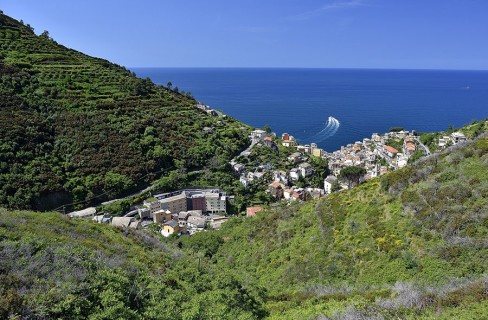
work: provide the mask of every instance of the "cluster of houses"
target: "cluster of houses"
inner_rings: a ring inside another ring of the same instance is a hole
[[[389,171],[404,167],[412,155],[417,151],[418,145],[415,131],[403,131],[389,132],[382,135],[375,133],[369,138],[344,146],[339,150],[329,153],[318,147],[315,143],[300,145],[295,138],[287,133],[282,134],[280,142],[283,146],[297,149],[287,159],[289,163],[297,166],[288,171],[275,170],[271,167],[261,166],[253,171],[247,171],[245,166],[235,162],[231,162],[235,171],[240,174],[240,182],[246,187],[253,181],[264,178],[266,172],[270,172],[271,181],[267,191],[276,199],[288,201],[305,200],[309,198],[316,198],[332,192],[334,184],[338,184],[338,188],[347,188],[346,184],[338,180],[341,170],[349,166],[358,166],[366,169],[366,175],[361,179],[364,181],[385,174]],[[314,188],[299,188],[292,185],[302,177],[309,177],[315,173],[312,165],[307,162],[310,156],[321,157],[328,160],[330,174],[324,181],[324,189]],[[259,143],[266,145],[265,141],[272,140],[273,134],[269,134],[263,130],[254,130],[251,134],[251,138],[254,144]],[[392,139],[398,142],[403,141],[400,151],[386,143]],[[256,214],[253,208],[261,207],[249,207],[246,216],[252,216]]]
[[[218,189],[186,189],[173,192],[156,195],[152,198],[145,200],[142,207],[138,209],[138,215],[143,224],[155,223],[161,225],[161,234],[166,237],[172,234],[192,234],[202,231],[208,227],[218,229],[223,222],[228,221],[225,215],[227,211],[227,197],[226,193]]]
[[[340,189],[348,186],[338,180],[341,170],[350,166],[358,166],[366,169],[366,173],[362,180],[367,180],[385,174],[389,171],[404,167],[412,155],[416,152],[419,145],[415,132],[402,130],[381,135],[374,132],[370,138],[365,138],[331,153],[317,147],[315,143],[301,145],[288,133],[283,134],[280,142],[283,146],[297,149],[286,160],[295,167],[290,170],[275,170],[270,164],[262,165],[252,171],[248,170],[245,166],[232,160],[231,164],[236,172],[240,174],[240,181],[246,188],[251,182],[259,180],[265,184],[265,175],[269,176],[267,192],[277,200],[288,201],[304,201],[310,198],[317,198],[333,192],[334,184]],[[96,215],[96,208],[92,207],[69,213],[70,218],[89,218],[99,223],[104,223],[119,227],[137,229],[153,224],[159,225],[161,234],[166,237],[175,234],[193,234],[209,228],[217,229],[228,219],[225,215],[227,211],[227,194],[219,189],[185,189],[169,193],[159,194],[145,201],[142,206],[130,212],[123,217],[113,217],[107,214]],[[324,188],[302,188],[292,185],[303,177],[312,176],[315,172],[313,166],[307,162],[310,156],[321,157],[328,160],[329,175],[324,181]],[[261,144],[275,149],[274,134],[258,129],[251,132],[252,145]],[[467,140],[462,132],[454,132],[438,139],[439,149]],[[258,206],[246,208],[246,215],[251,218],[264,209]],[[386,143],[392,139],[404,142],[400,151]],[[214,116],[220,115],[205,105],[196,106]]]
[[[99,223],[110,224],[114,226],[132,229],[138,229],[143,228],[151,224],[156,224],[160,227],[160,231],[163,236],[167,237],[173,234],[193,234],[204,230],[208,228],[219,229],[222,223],[226,222],[228,218],[225,215],[227,211],[227,197],[226,193],[218,189],[186,189],[168,193],[160,194],[156,195],[152,198],[145,200],[142,206],[130,212],[122,217],[113,217],[107,214],[96,215],[96,208],[92,207],[69,213],[69,217],[91,219]]]
[[[395,170],[404,167],[407,163],[409,159],[417,150],[417,143],[415,137],[415,131],[403,131],[396,132],[389,132],[383,135],[380,135],[376,133],[372,134],[371,138],[365,138],[362,140],[346,146],[342,146],[340,150],[324,154],[328,161],[328,165],[331,173],[337,177],[342,169],[351,166],[358,166],[366,169],[366,174],[364,178],[366,180],[385,174],[391,169]],[[401,151],[393,147],[386,144],[389,139],[395,139],[403,142]]]
[[[316,157],[323,157],[326,152],[322,149],[317,147],[317,144],[314,143],[302,145],[298,144],[294,137],[290,135],[287,133],[283,133],[281,139],[281,144],[285,147],[294,147],[297,149],[297,153],[295,153],[291,156],[289,157],[293,157],[295,158],[300,157],[301,154],[309,154]]]
[[[290,164],[295,165],[295,167],[288,171],[280,170],[275,170],[270,164],[261,165],[248,171],[245,165],[235,162],[235,160],[231,161],[233,168],[240,176],[240,181],[243,186],[247,187],[254,181],[264,181],[267,173],[269,178],[270,176],[273,183],[268,186],[268,190],[274,197],[279,199],[294,200],[305,198],[307,193],[311,193],[315,196],[321,193],[322,195],[324,191],[308,190],[302,188],[292,187],[287,187],[302,178],[312,176],[315,172],[313,166],[307,162],[309,154],[318,156],[322,156],[323,150],[319,148],[314,144],[304,146],[298,145],[293,137],[285,133],[282,137],[282,143],[287,142],[287,147],[296,147],[298,151],[290,155],[287,159]],[[272,148],[277,148],[273,139],[275,136],[274,132],[269,134],[263,130],[258,129],[251,132],[250,138],[254,144],[260,144]],[[279,183],[283,192],[276,193],[275,188],[271,187],[275,183]]]
[[[97,211],[95,207],[88,207],[88,208],[81,210],[68,213],[68,216],[72,218],[89,219],[99,223],[109,224],[118,227],[134,229],[141,229],[141,221],[133,217],[126,216],[122,217],[113,217],[109,214],[105,213],[97,215]]]
[[[449,135],[445,135],[438,139],[438,145],[439,149],[443,149],[451,145],[457,144],[457,143],[466,141],[467,139],[465,135],[461,132],[454,132]]]
[[[268,191],[275,199],[280,200],[285,200],[290,202],[300,200],[304,201],[310,198],[316,199],[324,195],[324,190],[320,188],[314,188],[310,187],[304,188],[293,186],[289,186],[283,183],[275,181],[268,185],[267,193]]]

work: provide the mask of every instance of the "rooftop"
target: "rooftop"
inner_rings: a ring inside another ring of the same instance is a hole
[[[171,220],[166,222],[162,225],[172,226],[170,227],[174,228],[176,227],[179,226],[178,222],[174,220]]]
[[[387,151],[393,153],[398,153],[398,150],[390,146],[386,145],[385,144],[384,149]]]
[[[269,185],[270,186],[274,187],[272,188],[277,188],[281,187],[281,184],[278,182],[274,182]]]
[[[333,183],[337,180],[337,177],[332,175],[330,175],[326,177],[325,181],[327,181],[327,182],[332,184]]]
[[[248,216],[255,216],[256,214],[257,213],[264,210],[263,208],[259,206],[254,206],[256,207],[248,207],[246,210],[247,217]]]
[[[96,212],[96,208],[94,207],[90,207],[79,211],[75,211],[68,214],[70,217],[74,217],[78,218],[94,216]]]

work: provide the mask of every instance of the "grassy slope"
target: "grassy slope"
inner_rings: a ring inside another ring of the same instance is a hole
[[[0,213],[0,318],[17,315],[29,318],[80,318],[107,319],[111,318],[178,319],[247,319],[262,318],[287,319],[327,317],[356,319],[361,317],[394,318],[481,319],[488,311],[487,246],[488,224],[488,137],[464,147],[457,147],[357,187],[314,202],[286,207],[263,213],[252,219],[232,219],[220,231],[200,233],[191,237],[176,238],[165,243],[139,232],[129,232],[53,214],[14,212]]]
[[[242,124],[230,118],[223,120],[212,117],[194,107],[196,101],[190,97],[153,84],[149,79],[138,79],[126,69],[101,59],[90,57],[62,46],[45,37],[36,36],[29,28],[0,13],[0,204],[12,208],[47,208],[71,201],[87,201],[79,206],[86,205],[94,195],[105,193],[105,199],[126,193],[148,183],[158,175],[161,170],[176,168],[200,168],[208,165],[208,160],[218,154],[219,163],[224,163],[247,143],[247,129],[241,130]],[[216,127],[212,133],[205,133],[203,127]],[[216,125],[218,120],[222,120],[222,124]]]
[[[341,310],[347,315],[413,316],[449,318],[453,315],[470,319],[477,312],[488,312],[488,281],[486,277],[488,262],[488,139],[484,138],[467,147],[446,152],[441,156],[431,157],[412,166],[366,183],[352,190],[331,195],[325,200],[298,206],[293,206],[262,214],[258,218],[229,222],[219,234],[230,239],[220,245],[211,259],[216,270],[229,269],[238,270],[242,280],[251,279],[267,287],[267,307],[273,317],[294,319],[299,315],[318,316],[322,314],[330,316]],[[191,241],[183,239],[184,247],[200,249],[193,243],[204,242],[207,234],[196,235]]]
[[[189,257],[181,251],[162,245],[160,241],[141,232],[125,231],[91,222],[68,218],[59,214],[23,212],[0,213],[0,318],[50,319],[54,318],[77,319],[210,319],[253,319],[265,316],[258,295],[251,289],[244,288],[231,272],[224,270],[214,273],[207,269],[203,261],[199,267],[198,259]]]

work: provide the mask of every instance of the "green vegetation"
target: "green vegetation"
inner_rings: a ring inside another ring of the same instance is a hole
[[[396,149],[397,151],[402,152],[403,144],[403,139],[402,139],[391,138],[387,140],[385,144],[392,147]]]
[[[398,132],[406,130],[402,127],[390,127],[388,131],[391,132]]]
[[[366,169],[356,166],[350,166],[341,170],[341,171],[338,178],[344,181],[348,184],[348,188],[351,188],[358,185],[362,176],[366,175]]]
[[[438,139],[441,137],[442,137],[442,133],[436,132],[432,132],[434,133],[419,133],[420,137],[420,141],[425,145],[431,150],[436,150],[437,148]]]
[[[441,132],[433,132],[427,133],[421,132],[419,133],[421,142],[425,145],[432,151],[438,150],[438,139],[445,135],[449,135],[455,131],[459,131],[463,133],[469,139],[477,136],[483,132],[488,131],[488,119],[484,120],[478,121],[475,120],[470,124],[461,128],[456,128],[456,129],[451,126],[449,126],[448,130]]]
[[[488,250],[486,243],[488,228],[486,213],[488,206],[488,138],[483,138],[464,148],[455,147],[441,155],[431,156],[403,169],[372,180],[350,190],[337,193],[315,202],[278,208],[262,213],[252,219],[233,220],[210,236],[215,239],[215,233],[228,240],[213,244],[209,261],[216,270],[238,270],[240,280],[252,280],[267,286],[265,300],[271,319],[315,318],[320,316],[360,318],[365,317],[440,319],[448,319],[454,316],[460,319],[472,319],[475,314],[488,314],[487,280]],[[191,237],[192,244],[181,238],[182,249],[209,256],[206,250],[194,244],[211,241],[209,232]]]
[[[233,218],[218,231],[203,232],[187,237],[162,239],[155,227],[144,231],[124,230],[66,217],[57,213],[38,213],[0,210],[0,318],[139,319],[311,319],[315,318],[350,319],[478,319],[488,313],[488,128],[485,120],[460,129],[469,138],[485,133],[469,145],[457,145],[351,189],[303,204],[279,204],[251,219]],[[231,186],[236,192],[235,206],[239,212],[248,201],[272,202],[261,186],[242,190],[227,162],[245,144],[248,128],[230,118],[215,118],[195,108],[193,99],[169,83],[167,87],[156,86],[147,79],[139,79],[123,68],[60,46],[45,33],[36,37],[33,29],[1,14],[0,19],[0,204],[12,208],[50,206],[71,201],[88,204],[98,193],[109,199],[155,179],[157,190],[169,190],[191,184]],[[257,148],[248,161],[286,166],[282,158],[288,151]],[[142,199],[136,197],[105,206],[105,211],[118,212]],[[421,140],[435,145],[436,134],[421,135]],[[354,168],[344,177],[354,183],[359,170]],[[314,158],[314,167],[325,169],[327,164]]]
[[[154,85],[149,79],[140,79],[124,68],[104,60],[91,57],[59,45],[45,33],[37,37],[29,27],[0,13],[0,205],[12,208],[34,208],[43,210],[74,202],[80,207],[132,192],[174,169],[194,170],[212,166],[212,162],[225,163],[246,146],[249,128],[231,118],[216,118],[194,107],[197,102],[189,95],[172,88]],[[213,129],[209,131],[203,130],[206,126]]]
[[[410,166],[369,181],[353,189],[336,193],[317,201],[290,205],[279,204],[267,212],[260,212],[254,219],[233,218],[218,231],[204,232],[188,237],[160,239],[140,231],[124,231],[51,213],[5,212],[0,214],[0,298],[0,317],[69,318],[220,319],[286,319],[328,317],[334,319],[346,318],[471,319],[488,312],[487,246],[488,226],[488,137],[483,137],[465,147],[453,147],[442,154],[424,158]]]
[[[288,170],[294,167],[288,162],[287,157],[297,150],[296,149],[283,147],[277,139],[275,141],[277,147],[276,149],[261,145],[254,146],[249,157],[240,156],[236,159],[238,162],[250,167],[257,167],[261,165],[266,165],[268,164],[272,166],[276,169],[283,169]]]
[[[0,318],[5,319],[198,319],[256,319],[267,315],[261,303],[259,287],[243,283],[236,279],[234,270],[221,270],[217,272],[207,266],[208,262],[196,256],[187,255],[182,251],[161,243],[160,239],[135,231],[125,231],[87,221],[73,219],[54,213],[9,212],[0,214]],[[206,243],[208,250],[212,247]]]

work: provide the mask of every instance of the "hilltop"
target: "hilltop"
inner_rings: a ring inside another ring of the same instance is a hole
[[[31,27],[0,13],[0,206],[19,209],[29,208],[43,210],[74,202],[80,206],[126,194],[147,185],[162,174],[174,169],[186,171],[208,167],[218,167],[223,165],[248,144],[248,127],[230,117],[209,113],[195,106],[199,103],[188,93],[180,92],[176,89],[155,85],[148,79],[139,79],[127,69],[102,59],[91,57],[58,44],[45,32],[38,36]]]

